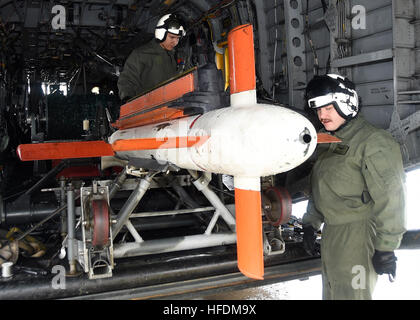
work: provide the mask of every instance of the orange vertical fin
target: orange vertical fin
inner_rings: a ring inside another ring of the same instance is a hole
[[[255,190],[255,184],[252,188],[247,184],[236,187],[236,181],[237,177],[235,177],[235,205],[236,218],[237,250],[238,268],[247,277],[260,280],[263,279],[264,273],[263,243],[262,228],[262,220],[261,197],[260,190]],[[253,29],[251,23],[234,28],[228,35],[229,65],[229,74],[231,101],[233,107],[232,97],[237,94],[254,91],[256,87],[255,64]],[[259,177],[257,183],[259,189]]]
[[[236,221],[237,243],[237,249],[238,267],[241,272],[248,277],[255,279],[262,280],[264,275],[263,243],[262,228],[261,196],[260,191],[246,190],[235,188],[235,203]]]
[[[254,90],[256,87],[255,64],[254,44],[253,35],[253,29],[251,24],[242,25],[235,28],[229,33],[228,38],[229,60],[229,68],[230,94],[233,94],[245,91]]]

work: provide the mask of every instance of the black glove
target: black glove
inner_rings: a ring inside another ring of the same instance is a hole
[[[314,228],[309,224],[305,224],[307,225],[303,225],[303,246],[307,254],[311,255],[315,255],[317,253],[315,240],[316,241],[317,236],[315,228]]]
[[[395,256],[393,251],[390,252],[386,251],[381,251],[375,250],[375,252],[372,258],[372,262],[375,270],[377,274],[381,275],[385,273],[388,274],[394,278],[395,278],[396,270],[396,265],[397,257]]]

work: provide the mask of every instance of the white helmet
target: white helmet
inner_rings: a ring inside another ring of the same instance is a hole
[[[175,15],[171,14],[168,14],[161,17],[156,26],[155,33],[155,38],[159,40],[161,42],[165,41],[168,32],[172,34],[181,36],[185,36],[186,33],[183,27],[180,22]]]
[[[334,74],[326,74],[328,75],[316,76],[308,83],[306,90],[305,97],[308,102],[309,108],[316,109],[332,104],[340,116],[347,120],[354,118],[357,114],[359,110],[359,99],[353,83],[348,79],[340,75]]]

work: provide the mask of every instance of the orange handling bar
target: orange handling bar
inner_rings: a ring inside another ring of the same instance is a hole
[[[264,275],[263,243],[262,228],[261,196],[260,191],[246,190],[235,188],[235,203],[236,221],[237,243],[237,254],[239,270],[247,277],[255,279],[262,280]]]
[[[124,151],[178,148],[198,146],[209,140],[209,136],[185,136],[183,137],[147,138],[119,140],[110,145],[104,141],[87,141],[65,142],[53,142],[30,144],[23,144],[18,146],[17,153],[21,161],[48,160],[59,159],[83,158],[109,156],[113,156],[115,152]],[[321,132],[318,136],[318,143],[332,143],[341,142],[341,140],[331,135]]]
[[[130,116],[126,118],[117,120],[113,125],[115,127],[121,130],[150,124],[154,124],[172,120],[180,118],[185,117],[183,110],[179,109],[163,106],[156,109]]]
[[[120,118],[124,117],[131,114],[148,109],[148,108],[161,105],[177,99],[181,97],[185,94],[194,91],[195,87],[194,82],[194,71],[180,78],[166,84],[135,99],[128,102],[121,107],[120,114]]]
[[[232,94],[256,89],[255,62],[253,30],[251,23],[246,25],[242,25],[235,28],[229,33],[228,38],[229,60],[229,64],[230,94]]]
[[[192,92],[195,90],[196,74],[195,69],[194,71],[172,81],[122,105],[120,109],[120,118],[112,125],[119,129],[124,129],[148,124],[166,121],[182,117],[184,115],[182,110],[172,109],[168,110],[167,106],[170,102],[180,98],[184,95]]]
[[[23,161],[45,160],[60,159],[83,158],[107,156],[113,156],[114,154],[111,145],[110,145],[104,141],[79,141],[77,142],[40,143],[34,144],[23,144],[18,146],[17,151],[19,158]]]
[[[186,136],[184,137],[149,138],[118,140],[111,145],[103,141],[85,141],[69,142],[49,143],[27,144],[19,145],[17,151],[19,158],[24,161],[83,158],[109,156],[113,156],[115,151],[131,151],[140,150],[163,149],[191,147],[195,145],[199,146],[208,140],[209,136]]]

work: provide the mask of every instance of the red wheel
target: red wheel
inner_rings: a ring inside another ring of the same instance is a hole
[[[110,221],[109,214],[108,205],[106,200],[92,200],[93,225],[93,229],[92,246],[103,246],[107,245],[109,239],[109,235]]]
[[[286,223],[289,221],[292,211],[292,201],[290,195],[286,189],[274,187],[270,187],[262,192],[262,197],[263,211],[271,224],[274,226],[278,226]]]

